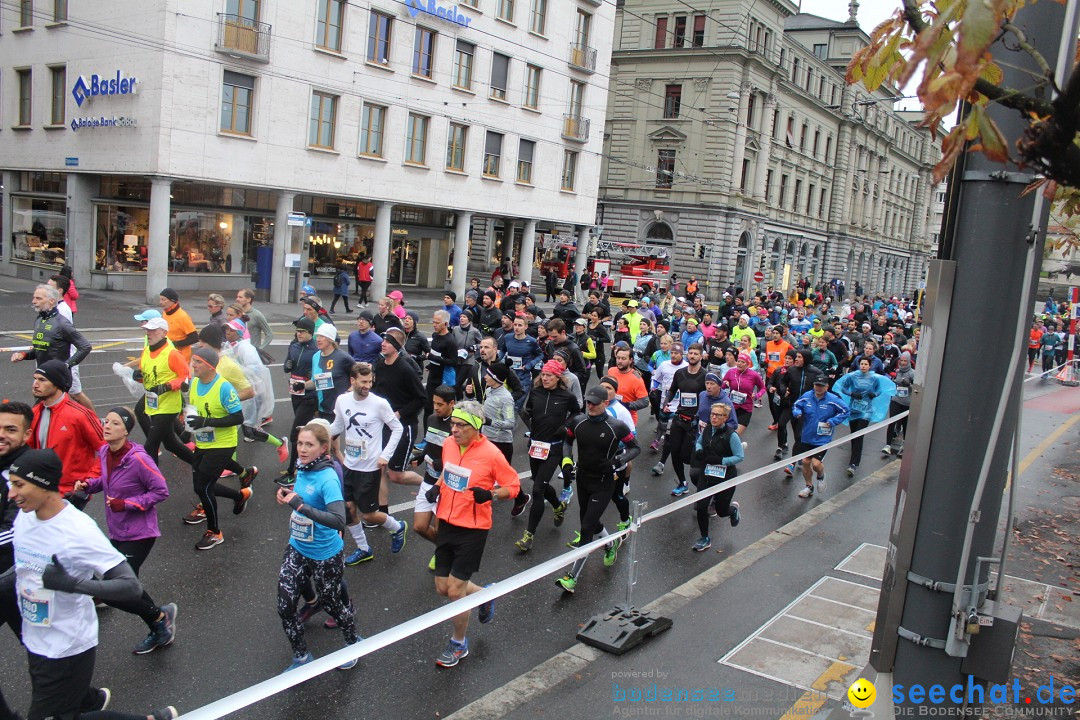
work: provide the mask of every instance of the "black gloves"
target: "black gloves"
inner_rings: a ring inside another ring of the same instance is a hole
[[[73,593],[79,581],[67,572],[61,564],[57,556],[53,553],[51,562],[45,566],[42,576],[43,587],[50,590]]]
[[[441,486],[437,485],[434,485],[426,491],[425,495],[425,499],[430,503],[436,503],[440,495]]]
[[[193,429],[200,429],[208,426],[208,420],[210,419],[197,415],[188,415],[186,418],[187,425]]]
[[[161,384],[147,389],[147,392],[158,394],[169,392],[172,390],[171,386],[167,384]]]
[[[481,488],[475,487],[470,489],[473,494],[475,502],[479,504],[487,503],[492,501],[493,497],[492,491]]]
[[[136,382],[143,382],[143,374],[141,369],[134,369],[132,377]]]

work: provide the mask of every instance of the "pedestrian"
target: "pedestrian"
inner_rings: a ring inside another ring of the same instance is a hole
[[[752,368],[752,354],[745,352],[740,352],[737,357],[736,367],[728,370],[723,377],[723,387],[728,393],[735,408],[739,434],[744,433],[752,417],[755,402],[760,399],[766,390],[764,381],[759,373]]]
[[[225,300],[222,295],[215,293],[210,293],[207,299],[207,308],[210,313],[208,324],[215,324],[219,326],[223,325],[227,320],[224,312]]]
[[[57,274],[50,277],[47,284],[57,289],[63,295],[57,304],[58,313],[74,326],[74,312],[66,299],[71,282],[69,278],[61,274]],[[68,393],[78,402],[86,407],[96,414],[96,410],[91,400],[83,391],[79,366],[75,365],[71,367],[72,373],[72,391]],[[74,355],[78,352],[78,348],[72,347],[69,354]]]
[[[372,283],[372,274],[373,265],[370,260],[369,256],[362,255],[357,262],[355,270],[357,283],[358,303],[361,307],[365,307],[369,302],[368,292]]]
[[[889,413],[890,418],[910,409],[911,391],[914,384],[914,371],[911,365],[911,354],[904,350],[898,360],[896,373],[893,379],[896,386],[896,394],[890,398]],[[887,442],[881,451],[882,455],[887,456],[894,454],[898,457],[902,457],[903,448],[907,425],[907,416],[894,421],[886,429]]]
[[[722,402],[717,402],[709,409],[709,423],[697,437],[691,464],[691,479],[698,491],[702,491],[733,479],[738,475],[737,466],[744,458],[742,443],[738,434],[728,423],[732,408]],[[709,507],[713,504],[719,517],[728,517],[733,528],[741,522],[740,505],[732,500],[735,490],[733,486],[714,495],[697,501],[695,507],[700,536],[692,547],[695,552],[703,552],[711,547],[709,528]]]
[[[375,394],[386,399],[402,426],[402,436],[388,462],[383,468],[379,487],[378,510],[383,513],[389,513],[389,483],[417,486],[423,479],[409,468],[409,461],[416,438],[420,412],[425,407],[427,399],[419,368],[403,350],[405,335],[401,328],[390,328],[383,336],[378,359],[373,368],[375,375],[373,390]]]
[[[252,346],[257,350],[263,364],[273,364],[273,358],[269,356],[267,349],[273,341],[274,333],[263,313],[254,306],[255,292],[253,288],[245,288],[238,291],[235,299],[244,314],[248,316],[244,321],[249,334],[248,338]]]
[[[672,496],[678,497],[689,492],[685,475],[685,464],[690,462],[698,430],[697,419],[700,394],[705,391],[707,371],[701,364],[703,347],[698,343],[694,343],[686,349],[686,365],[675,370],[670,383],[663,395],[660,408],[673,413],[660,463],[652,470],[655,474],[658,467],[662,474],[665,460],[670,455],[676,478],[675,488],[671,492]],[[673,349],[672,362],[677,357]]]
[[[356,321],[357,329],[349,335],[347,343],[348,351],[355,362],[366,362],[373,365],[378,358],[382,341],[381,337],[372,330],[375,315],[365,310],[359,313]]]
[[[828,380],[822,375],[818,374],[813,377],[813,389],[806,392],[793,403],[792,418],[800,422],[792,454],[797,455],[814,450],[829,443],[837,426],[845,422],[849,414],[848,407],[838,395],[828,391]],[[826,488],[826,475],[823,460],[828,450],[822,450],[800,461],[805,486],[797,495],[801,498],[811,498],[815,491],[815,478],[817,493],[823,493]]]
[[[341,394],[348,391],[351,385],[349,372],[354,362],[347,352],[340,350],[337,329],[332,325],[327,323],[315,328],[315,341],[319,352],[313,356],[311,380],[305,382],[305,389],[315,390],[318,400],[318,416],[331,422],[334,420],[334,409],[337,397]]]
[[[160,315],[168,324],[168,338],[181,353],[186,361],[190,362],[192,346],[198,342],[198,337],[195,326],[187,312],[180,306],[179,295],[176,290],[166,287],[160,292],[158,300],[160,311]],[[138,315],[134,319],[144,322],[152,317],[145,313]]]
[[[433,411],[426,419],[426,428],[421,447],[417,452],[412,461],[414,465],[424,464],[424,473],[415,498],[413,531],[434,544],[437,540],[437,531],[438,519],[434,517],[435,503],[427,501],[427,492],[436,485],[443,470],[442,454],[443,446],[450,437],[451,433],[450,419],[456,402],[456,391],[448,385],[439,385],[434,390],[432,397]],[[429,570],[435,570],[435,558],[433,554],[428,565]]]
[[[339,300],[343,301],[346,313],[351,313],[351,309],[349,305],[349,274],[346,270],[344,264],[339,264],[333,282],[333,298],[329,310],[332,315],[335,311],[336,305]]]

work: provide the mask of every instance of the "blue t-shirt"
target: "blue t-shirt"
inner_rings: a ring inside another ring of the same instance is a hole
[[[290,545],[304,556],[314,560],[327,560],[343,550],[343,541],[339,532],[314,521],[298,512],[293,511],[290,521]],[[304,504],[316,509],[325,511],[330,503],[344,501],[340,481],[334,469],[330,467],[325,467],[312,472],[302,470],[298,472],[293,490],[300,496]]]

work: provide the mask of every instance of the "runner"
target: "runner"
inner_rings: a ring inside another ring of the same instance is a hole
[[[482,406],[486,422],[481,432],[501,451],[508,463],[512,463],[514,448],[514,428],[516,424],[515,401],[506,386],[507,380],[511,375],[510,370],[504,364],[496,362],[483,368],[484,376],[483,381],[486,387]],[[487,342],[492,344],[491,350],[494,350],[492,338],[486,338]],[[515,503],[514,510],[519,506]]]
[[[99,476],[100,469],[96,454],[103,441],[101,422],[89,409],[71,399],[67,392],[71,382],[69,366],[61,360],[46,360],[34,372],[31,392],[35,399],[29,444],[31,448],[52,448],[61,458],[63,470],[60,482],[60,492],[67,497],[74,492],[76,482]],[[85,495],[75,498],[80,509],[86,503]]]
[[[889,409],[889,418],[893,417],[910,408],[911,390],[914,384],[914,371],[911,365],[911,354],[906,351],[899,356],[897,370],[893,380],[896,386],[896,395],[890,398]],[[887,429],[887,442],[880,452],[886,456],[894,454],[898,457],[902,457],[903,448],[907,425],[907,417],[891,422]]]
[[[327,322],[320,326],[316,324],[315,339],[319,352],[313,356],[311,380],[305,381],[305,389],[316,391],[318,402],[318,416],[331,422],[334,420],[334,409],[337,397],[350,389],[351,385],[349,372],[354,362],[350,356],[338,347],[338,337],[336,328]]]
[[[790,413],[792,400],[788,395],[788,388],[791,370],[798,355],[794,349],[790,349],[784,354],[783,365],[770,377],[768,390],[770,399],[770,408],[773,412],[774,424],[771,428],[777,431],[777,448],[774,454],[774,460],[781,460],[788,451],[788,424],[791,419]]]
[[[738,434],[728,423],[732,410],[726,403],[718,402],[709,409],[709,425],[698,435],[691,464],[691,480],[699,491],[706,489],[735,478],[738,474],[736,466],[744,459],[742,443]],[[739,503],[732,501],[735,486],[711,496],[697,501],[695,507],[700,536],[692,548],[695,552],[702,552],[712,547],[709,532],[709,507],[714,506],[719,517],[729,517],[731,526],[736,527],[741,520]]]
[[[652,467],[652,473],[658,477],[664,473],[666,461],[671,452],[671,443],[666,441],[670,423],[674,415],[674,407],[670,401],[666,401],[675,375],[678,371],[689,364],[684,358],[684,346],[680,343],[669,343],[670,357],[659,363],[651,379],[653,388],[649,398],[654,401],[657,414],[657,424],[655,437],[650,447],[650,452],[658,452],[663,444],[663,450],[660,460]]]
[[[288,380],[293,411],[293,421],[289,441],[290,454],[287,468],[282,471],[276,482],[286,486],[291,485],[295,474],[297,459],[296,442],[299,429],[309,423],[317,414],[318,398],[313,388],[308,389],[308,383],[311,379],[313,358],[319,351],[314,339],[314,323],[305,316],[293,322],[295,329],[295,339],[290,343],[282,370],[290,376]]]
[[[849,414],[848,409],[841,398],[828,390],[828,381],[823,375],[818,374],[813,377],[813,389],[800,396],[793,405],[792,412],[793,420],[800,420],[801,428],[797,433],[792,455],[801,454],[826,444],[831,440],[835,427],[845,422]],[[801,463],[805,487],[797,494],[801,498],[811,498],[815,491],[815,484],[812,479],[816,473],[817,493],[823,493],[826,487],[826,475],[823,460],[828,450],[823,450],[805,459]]]
[[[423,461],[425,467],[424,476],[416,494],[414,509],[414,518],[413,531],[435,544],[437,535],[437,520],[434,516],[435,504],[428,501],[426,497],[427,492],[437,483],[442,470],[442,447],[450,436],[450,419],[455,405],[456,395],[454,389],[447,385],[440,385],[435,390],[432,398],[433,404],[433,413],[427,417],[424,439],[424,446],[413,459],[414,466]],[[428,568],[434,571],[435,559],[433,554]]]
[[[755,400],[759,399],[765,392],[764,382],[759,374],[750,367],[752,363],[751,356],[745,353],[739,353],[736,363],[736,367],[727,371],[723,378],[723,385],[731,398],[736,411],[736,416],[739,425],[738,430],[740,434],[744,433],[751,419]]]
[[[869,424],[883,420],[887,417],[890,400],[896,393],[896,385],[887,377],[870,371],[870,360],[864,356],[859,359],[859,371],[850,373],[840,378],[833,387],[833,392],[840,396],[849,409],[849,425],[852,432],[866,428]],[[854,476],[861,461],[864,436],[859,436],[851,439],[849,446],[849,465],[846,472],[848,477]]]
[[[174,346],[182,355],[186,361],[190,361],[193,344],[198,343],[198,336],[194,325],[188,313],[180,306],[178,293],[174,289],[166,287],[160,292],[158,300],[162,318],[166,320],[169,326],[168,337]],[[136,320],[145,321],[151,317],[136,316]]]
[[[686,480],[684,464],[690,461],[697,432],[697,417],[699,396],[705,389],[707,373],[701,365],[703,347],[698,343],[693,343],[686,351],[687,366],[676,371],[662,402],[663,407],[671,407],[674,414],[663,454],[670,454],[677,482],[675,488],[670,492],[672,496],[678,497],[689,492]],[[663,468],[663,455],[659,466]]]
[[[30,349],[11,354],[11,362],[19,362],[26,359],[34,359],[38,366],[49,360],[57,360],[65,363],[72,371],[72,398],[93,412],[92,404],[82,391],[81,377],[76,384],[77,373],[73,371],[92,351],[91,343],[77,330],[69,319],[60,313],[59,304],[62,300],[61,292],[54,286],[40,284],[34,291],[31,304],[37,313]]]
[[[132,377],[143,384],[145,391],[142,401],[135,409],[136,416],[142,415],[139,421],[145,432],[145,452],[156,464],[160,465],[159,450],[162,445],[179,459],[190,466],[193,459],[192,451],[182,443],[177,434],[177,418],[183,407],[181,388],[188,382],[190,375],[189,363],[167,337],[169,326],[163,318],[152,318],[142,323],[146,338],[137,369]]]
[[[378,493],[378,511],[388,513],[389,482],[402,485],[417,486],[422,482],[421,476],[409,469],[409,461],[416,436],[420,413],[427,401],[419,368],[408,355],[402,352],[405,334],[401,328],[391,328],[383,334],[379,358],[374,367],[374,393],[387,400],[402,425],[402,436],[383,471]],[[389,444],[389,430],[383,429],[383,442]]]
[[[74,305],[75,300],[71,298],[70,293],[73,287],[71,279],[61,274],[57,274],[50,277],[47,284],[56,289],[62,295],[56,306],[60,316],[62,316],[74,327],[74,315],[76,311]],[[96,410],[90,398],[83,392],[79,365],[71,366],[72,374],[72,388],[69,392],[73,399],[86,407],[96,414]],[[79,352],[78,348],[72,347],[70,351],[71,356]],[[78,298],[78,291],[73,294]]]
[[[245,375],[255,392],[254,398],[245,401],[245,441],[252,442],[257,441],[266,442],[279,449],[282,441],[273,436],[261,437],[261,434],[249,432],[248,429],[255,431],[273,421],[272,415],[275,404],[275,397],[269,368],[265,365],[256,348],[246,336],[247,324],[241,319],[237,318],[227,322],[224,327],[224,339],[223,354],[235,360],[243,369]],[[283,463],[288,454],[287,447],[283,453],[279,451],[279,458]]]

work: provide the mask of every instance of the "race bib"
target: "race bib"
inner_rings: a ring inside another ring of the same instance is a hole
[[[695,394],[690,394],[680,391],[680,398],[679,403],[681,407],[688,408],[694,408],[698,406],[698,396]]]
[[[768,352],[768,362],[780,362],[780,352]]]
[[[734,404],[741,404],[745,402],[747,398],[747,394],[742,392],[731,390],[729,394]]]
[[[30,625],[45,627],[51,626],[50,606],[55,594],[52,590],[42,588],[35,591],[28,590],[20,593],[19,598],[20,613],[24,622]]]
[[[705,466],[705,474],[710,477],[721,478],[725,478],[727,466],[720,464],[710,464]]]
[[[150,410],[154,410],[158,409],[158,404],[159,398],[157,393],[150,392],[146,392],[145,397],[145,404],[146,408]]]
[[[510,362],[510,366],[512,370],[521,370],[523,366],[521,357],[507,356],[507,358]]]
[[[529,449],[529,457],[540,460],[545,460],[550,456],[551,443],[532,440]]]
[[[453,490],[460,492],[467,489],[471,475],[471,470],[466,468],[451,464],[445,464],[443,471],[443,479],[444,485]]]
[[[704,432],[708,424],[704,421],[703,420],[699,420],[698,425],[698,432],[700,433]]]
[[[294,374],[290,376],[289,388],[291,394],[301,396],[305,394],[305,388],[301,386],[300,390],[294,389],[294,383],[306,383],[306,378],[299,375]]]
[[[425,442],[436,446],[441,447],[444,442],[449,435],[449,433],[434,428],[428,427],[425,436]]]
[[[367,442],[364,440],[346,440],[345,453],[348,458],[354,460],[363,460],[367,459]]]
[[[314,534],[313,521],[309,518],[295,511],[293,511],[290,521],[290,537],[299,542],[309,543],[314,541]]]
[[[435,466],[435,461],[429,456],[424,456],[426,476],[438,479],[439,473]]]
[[[432,362],[441,361],[442,356],[441,352],[431,349],[429,352],[429,356]],[[432,339],[434,340],[434,335]]]
[[[823,436],[831,436],[833,433],[833,426],[826,421],[817,423],[817,434]]]
[[[714,364],[709,364],[707,368],[708,373],[720,375],[723,366]]]
[[[854,399],[851,406],[851,410],[857,412],[865,412],[869,410],[870,404],[870,400],[863,398],[858,399]]]
[[[904,398],[908,397],[910,392],[910,388],[902,386],[898,386],[897,389],[896,396],[899,398]]]
[[[325,391],[333,388],[332,374],[329,372],[323,372],[319,373],[316,373],[313,378],[316,384],[316,389],[320,391]]]
[[[775,405],[780,405],[781,403],[781,398],[778,392],[772,396],[772,403]]]
[[[194,431],[194,438],[197,443],[205,443],[207,444],[215,442],[216,438],[215,428],[207,427],[201,428]]]

